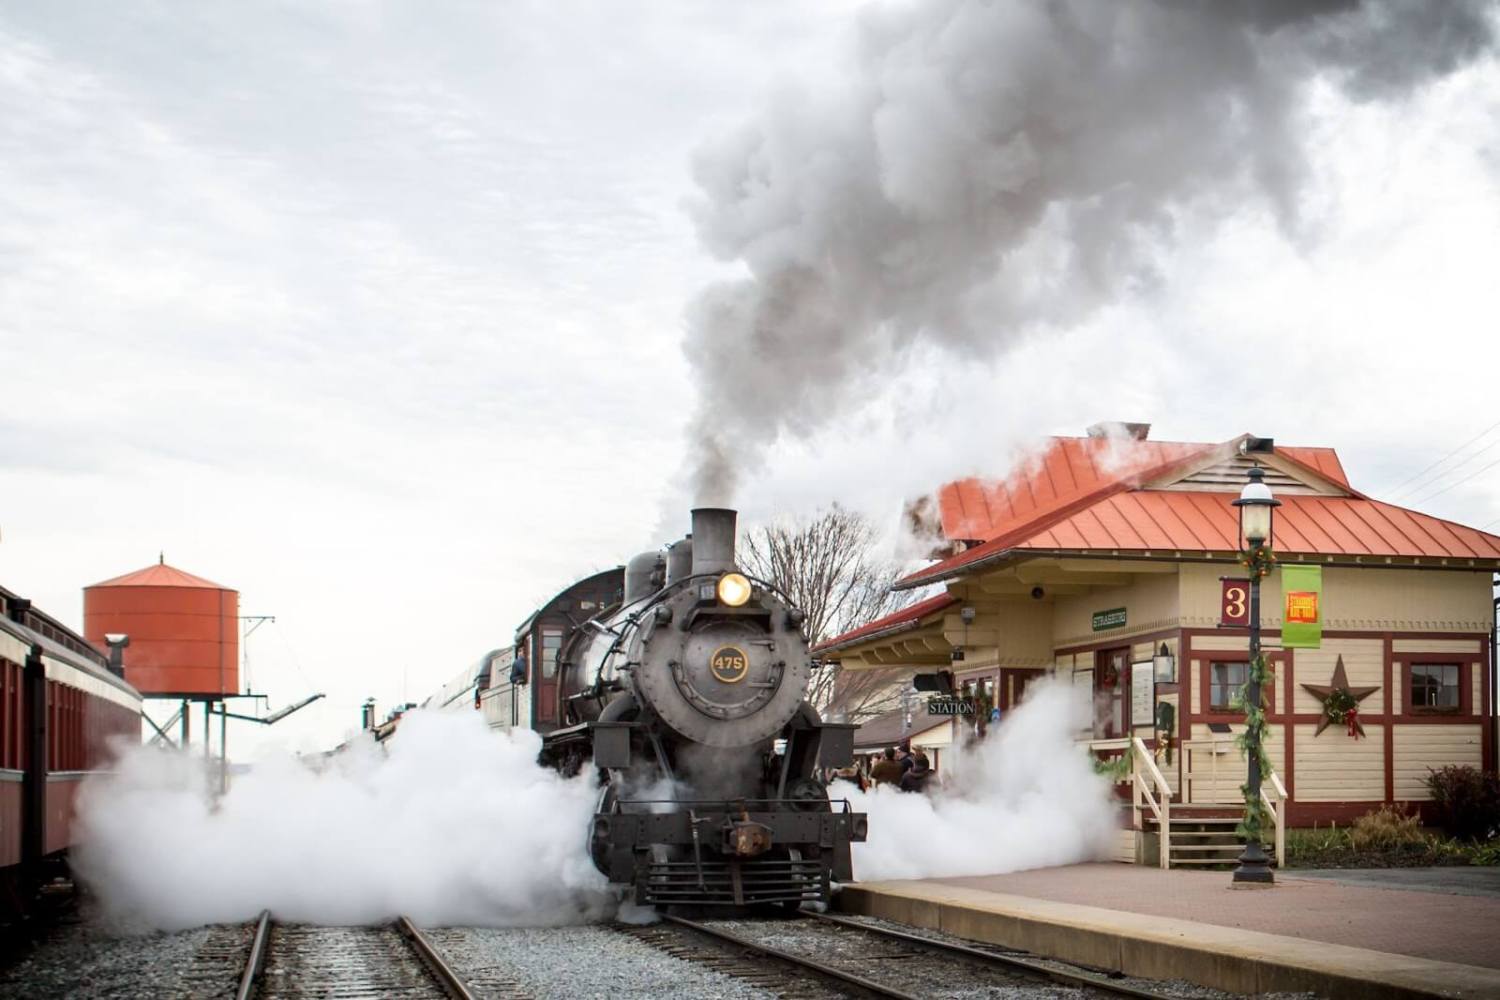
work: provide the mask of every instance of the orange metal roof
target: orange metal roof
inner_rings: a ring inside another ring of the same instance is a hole
[[[1278,445],[1275,451],[1277,455],[1288,458],[1311,469],[1338,485],[1353,490],[1334,449],[1321,447],[1291,447]]]
[[[101,587],[176,587],[214,589],[227,591],[231,589],[163,563],[150,565],[143,569],[91,585],[85,589]]]
[[[957,597],[944,593],[915,603],[814,647],[813,652],[823,652],[876,634],[902,631],[919,626],[923,619],[959,602]]]
[[[1045,453],[1024,463],[1003,480],[992,481],[970,478],[944,485],[937,496],[944,537],[953,540],[988,540],[1000,535],[1124,483],[1139,481],[1215,446],[1206,444],[1061,437],[1052,439]]]
[[[1083,509],[1055,521],[1025,526],[908,576],[899,585],[907,589],[953,575],[956,570],[1018,550],[1068,550],[1222,552],[1237,550],[1238,517],[1231,503],[1237,495],[1228,493],[1125,490],[1103,497]],[[1275,523],[1276,551],[1287,555],[1481,559],[1500,560],[1500,537],[1435,517],[1359,496],[1281,495]]]

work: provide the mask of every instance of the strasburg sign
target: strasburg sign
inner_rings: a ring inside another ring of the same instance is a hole
[[[1122,607],[1114,609],[1094,612],[1092,616],[1092,630],[1096,632],[1121,627],[1126,624],[1126,608]]]

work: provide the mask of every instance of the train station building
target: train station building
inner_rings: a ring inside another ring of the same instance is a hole
[[[1087,690],[1094,706],[1092,729],[1078,734],[1100,757],[1132,753],[1139,782],[1142,756],[1151,758],[1169,787],[1173,829],[1228,832],[1216,849],[1212,836],[1184,836],[1169,842],[1170,864],[1215,863],[1228,849],[1247,767],[1234,741],[1245,716],[1233,701],[1247,673],[1248,645],[1236,499],[1251,467],[1258,465],[1278,501],[1272,542],[1279,567],[1264,578],[1260,622],[1274,681],[1268,694],[1268,753],[1276,773],[1265,780],[1280,828],[1345,823],[1387,802],[1422,807],[1429,769],[1459,765],[1495,769],[1494,574],[1500,570],[1500,537],[1369,497],[1352,486],[1333,448],[1285,446],[1246,434],[1217,444],[1152,441],[1147,425],[1113,425],[1080,437],[1059,437],[1003,480],[951,482],[908,512],[935,540],[935,562],[898,583],[899,588],[941,587],[932,597],[821,645],[818,652],[851,670],[902,667],[917,673],[948,669],[981,720],[1012,711],[1039,677],[1054,676]],[[1282,581],[1288,567],[1317,567],[1321,578],[1321,641],[1316,648],[1283,648]],[[1122,822],[1119,859],[1160,861],[1156,819],[1142,806]],[[974,715],[951,721],[951,743],[976,736]]]

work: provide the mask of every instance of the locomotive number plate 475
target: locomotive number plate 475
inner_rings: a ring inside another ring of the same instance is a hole
[[[715,650],[710,659],[709,666],[714,677],[724,683],[737,683],[744,679],[748,672],[749,660],[745,651],[736,646],[726,645]]]

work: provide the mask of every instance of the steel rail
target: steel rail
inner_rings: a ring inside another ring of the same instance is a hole
[[[1146,990],[1117,983],[1104,976],[1068,972],[1050,967],[1036,960],[1013,955],[992,952],[981,949],[935,939],[916,934],[864,923],[846,918],[804,911],[801,916],[919,945],[934,951],[941,951],[974,959],[990,964],[1023,970],[1031,975],[1045,978],[1062,985],[1096,989],[1141,1000],[1172,1000],[1170,995]]]
[[[433,944],[407,916],[399,916],[395,923],[396,928],[407,940],[422,961],[437,979],[442,987],[453,1000],[479,1000],[442,956]]]
[[[782,962],[808,971],[822,978],[858,988],[874,996],[896,1000],[920,1000],[916,996],[805,957],[792,953],[701,923],[670,914],[663,914],[662,919],[693,931],[751,951],[763,954]]]
[[[264,967],[264,962],[268,944],[270,924],[270,910],[263,910],[259,916],[245,967],[235,995],[235,1000],[250,1000]]]

